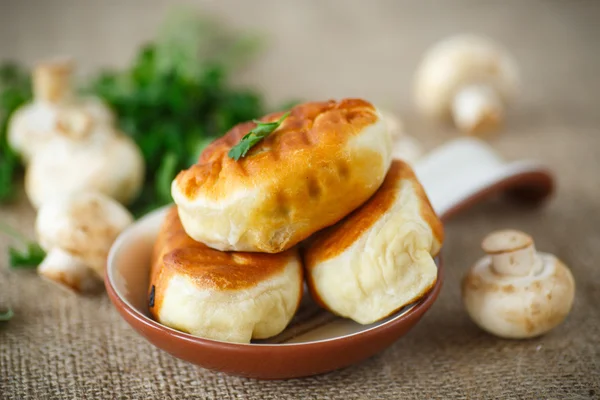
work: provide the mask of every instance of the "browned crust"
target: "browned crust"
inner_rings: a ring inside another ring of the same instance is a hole
[[[174,186],[178,194],[191,201],[199,198],[215,204],[226,201],[236,192],[251,192],[259,185],[262,189],[258,203],[247,209],[243,218],[245,226],[255,227],[253,232],[256,251],[275,253],[291,247],[323,228],[337,222],[368,199],[374,192],[383,178],[387,167],[387,160],[379,151],[367,148],[349,148],[348,141],[379,121],[379,116],[375,108],[368,102],[356,98],[337,101],[306,103],[293,108],[289,117],[285,119],[280,127],[250,150],[247,156],[236,161],[228,157],[228,151],[256,124],[246,123],[238,125],[223,137],[215,141],[202,153],[197,164],[179,173]],[[273,121],[279,118],[283,113],[276,113],[264,117],[263,121]]]
[[[218,183],[220,179],[251,187],[252,181],[273,174],[273,165],[289,162],[301,162],[305,161],[294,157],[299,150],[308,148],[317,152],[331,152],[331,146],[339,146],[367,126],[376,122],[378,118],[375,108],[368,102],[358,99],[345,99],[340,101],[312,102],[299,105],[290,110],[290,114],[278,129],[253,147],[245,157],[237,161],[228,157],[227,153],[245,135],[257,125],[253,122],[248,122],[237,125],[226,134],[209,145],[200,156],[198,163],[187,170],[180,172],[176,178],[177,183],[182,192],[189,198],[193,198],[200,192],[207,197],[215,199],[225,195]],[[284,113],[278,111],[260,119],[264,122],[272,122],[278,120]],[[287,163],[286,168],[291,167]]]
[[[252,287],[274,275],[283,272],[297,250],[293,249],[277,254],[271,254],[240,252],[220,252],[190,238],[185,232],[179,218],[176,207],[172,207],[168,212],[159,233],[153,251],[148,296],[154,287],[154,307],[150,307],[151,313],[160,309],[161,304],[168,281],[175,275],[184,276],[201,288],[211,289],[223,291],[244,289]]]
[[[363,205],[354,211],[341,221],[334,225],[318,233],[313,237],[303,253],[306,266],[311,269],[319,262],[333,258],[349,247],[392,207],[398,193],[398,182],[404,180],[410,180],[415,191],[420,200],[420,206],[421,216],[431,228],[435,239],[441,244],[444,238],[443,225],[435,213],[423,189],[410,166],[402,161],[394,160],[383,183],[376,193]]]

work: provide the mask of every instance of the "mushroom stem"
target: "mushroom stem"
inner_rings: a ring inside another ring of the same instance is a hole
[[[57,103],[61,101],[69,95],[71,88],[70,82],[73,66],[71,60],[55,60],[42,63],[35,68],[33,75],[33,86],[34,96],[37,100],[52,103]]]
[[[539,272],[543,265],[541,260],[536,251],[533,240],[529,235],[519,231],[507,230],[492,233],[485,238],[482,244],[483,250],[491,256],[491,267],[496,274],[510,276],[525,276]]]
[[[503,104],[495,89],[491,86],[484,84],[474,84],[462,87],[456,94],[453,99],[452,106],[452,112],[455,123],[458,128],[470,134],[479,134],[488,132],[494,130],[500,125],[503,115]]]
[[[90,292],[98,289],[101,285],[101,280],[95,272],[80,259],[67,252],[60,248],[54,247],[47,255],[38,268],[38,273],[44,277],[77,292]]]
[[[536,252],[534,245],[529,246],[519,250],[503,253],[491,255],[492,261],[492,269],[498,274],[512,276],[525,276],[538,271],[542,265],[541,261]]]

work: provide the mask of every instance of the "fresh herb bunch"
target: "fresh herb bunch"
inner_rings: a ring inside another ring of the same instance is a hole
[[[234,34],[212,19],[202,17],[187,9],[180,9],[171,13],[161,28],[155,41],[142,48],[131,66],[121,71],[105,71],[85,86],[87,91],[99,96],[113,108],[117,115],[120,128],[134,139],[141,149],[146,163],[146,176],[142,194],[130,208],[137,216],[171,202],[170,185],[177,172],[196,162],[199,155],[210,142],[226,133],[235,124],[253,119],[265,113],[261,95],[256,91],[234,88],[228,83],[231,73],[250,59],[261,46],[257,36]],[[14,110],[31,99],[31,82],[26,70],[14,64],[6,64],[0,68],[0,202],[10,199],[15,193],[14,182],[21,169],[18,155],[8,146],[6,135],[7,123]]]
[[[146,180],[142,194],[132,207],[134,214],[139,215],[165,204],[171,202],[170,185],[177,172],[196,162],[199,155],[209,142],[222,135],[237,123],[250,120],[264,113],[262,98],[257,92],[231,88],[228,79],[233,69],[245,61],[257,48],[257,39],[246,36],[237,36],[226,31],[212,20],[196,16],[192,13],[181,11],[169,17],[160,31],[157,40],[141,49],[133,65],[124,71],[102,73],[91,85],[92,92],[104,99],[114,110],[118,116],[120,128],[134,139],[140,147],[146,162]]]
[[[15,193],[14,184],[16,177],[20,175],[21,169],[19,157],[9,146],[7,140],[7,132],[8,122],[13,112],[31,98],[31,85],[29,76],[25,69],[20,67],[17,64],[9,63],[0,66],[0,202],[6,201],[12,199]]]
[[[265,114],[262,97],[257,91],[233,88],[228,81],[232,72],[247,62],[259,48],[260,42],[256,36],[234,34],[212,19],[200,17],[193,12],[181,9],[169,15],[156,40],[141,49],[132,65],[124,70],[103,72],[85,85],[85,90],[99,96],[113,108],[118,117],[118,122],[123,132],[131,136],[141,149],[146,163],[146,176],[142,193],[130,209],[137,216],[171,202],[170,185],[177,172],[196,162],[200,153],[213,140],[221,136],[237,123],[244,122]],[[32,98],[29,72],[15,64],[4,64],[0,69],[0,202],[8,200],[15,194],[14,182],[21,171],[20,157],[7,144],[7,125],[12,112]],[[9,264],[14,267],[37,266],[46,254],[36,243],[28,241],[9,227],[0,226],[1,230],[21,241],[20,249],[9,248]]]

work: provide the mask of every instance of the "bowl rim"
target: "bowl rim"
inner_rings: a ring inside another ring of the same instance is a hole
[[[147,214],[135,221],[120,234],[113,244],[110,250],[105,270],[104,283],[111,302],[123,316],[127,315],[141,325],[158,333],[188,342],[200,345],[216,346],[229,349],[251,348],[258,349],[269,349],[287,347],[295,348],[318,345],[345,340],[357,339],[363,336],[369,336],[382,330],[386,330],[416,315],[420,315],[429,309],[438,296],[443,282],[443,261],[440,253],[434,258],[438,271],[435,283],[419,300],[404,307],[394,313],[394,317],[366,329],[348,334],[329,338],[305,342],[289,343],[246,343],[228,342],[196,336],[173,329],[158,322],[145,315],[130,303],[116,287],[113,283],[113,273],[117,255],[129,240],[134,229],[142,222],[152,218],[156,218],[157,214],[165,213],[172,205],[166,205]]]

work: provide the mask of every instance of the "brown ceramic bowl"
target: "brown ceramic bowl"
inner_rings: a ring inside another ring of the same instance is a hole
[[[411,329],[431,306],[439,294],[443,279],[443,264],[438,260],[439,273],[436,284],[428,294],[417,302],[406,307],[382,321],[366,326],[338,317],[318,308],[305,292],[300,309],[292,322],[283,333],[274,338],[249,344],[230,343],[206,339],[183,333],[162,325],[151,318],[147,308],[146,294],[149,274],[151,250],[160,225],[165,215],[166,208],[152,213],[138,221],[121,235],[111,250],[105,282],[109,296],[119,312],[131,326],[154,345],[174,356],[206,368],[232,374],[263,379],[277,379],[301,377],[327,372],[353,364],[374,355],[387,347]]]
[[[297,315],[283,333],[274,338],[249,344],[237,344],[199,338],[164,326],[151,319],[147,307],[146,297],[152,247],[166,212],[163,208],[138,221],[121,235],[114,244],[109,257],[105,282],[109,296],[120,313],[131,326],[156,346],[177,357],[206,368],[232,374],[264,379],[292,378],[313,375],[348,366],[374,355],[387,347],[411,329],[436,300],[443,282],[443,265],[438,257],[438,279],[432,290],[421,299],[380,322],[365,326],[335,316],[318,308],[306,293]],[[417,164],[415,169],[437,213],[444,220],[482,200],[495,194],[506,193],[520,201],[540,203],[554,191],[554,178],[548,169],[538,163],[523,161],[506,163],[485,142],[468,138],[461,138],[444,145]]]

